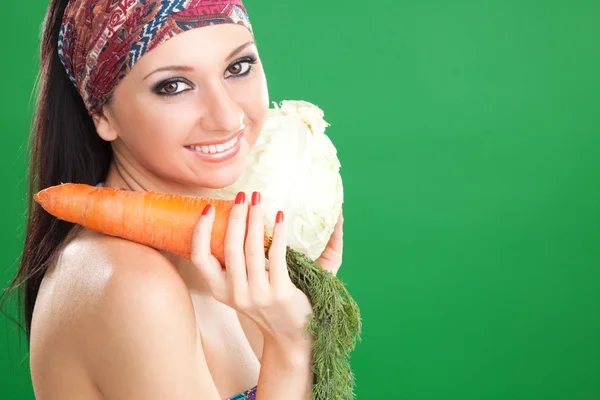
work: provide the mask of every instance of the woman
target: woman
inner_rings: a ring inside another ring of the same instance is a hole
[[[305,295],[291,283],[285,264],[285,223],[282,211],[278,214],[267,270],[262,247],[263,218],[260,193],[239,193],[232,213],[226,239],[226,265],[222,267],[210,253],[209,241],[215,209],[205,208],[194,233],[192,261],[118,238],[106,236],[56,219],[30,203],[27,237],[15,284],[23,284],[26,330],[30,342],[32,380],[37,399],[222,399],[226,398],[305,399],[311,398],[311,339],[303,336],[311,306]],[[158,0],[51,0],[45,22],[41,50],[41,87],[34,128],[30,193],[63,182],[97,184],[137,191],[151,190],[209,197],[212,189],[228,186],[238,178],[265,120],[269,102],[267,84],[244,6],[238,1]],[[335,273],[341,262],[342,219],[318,263]]]

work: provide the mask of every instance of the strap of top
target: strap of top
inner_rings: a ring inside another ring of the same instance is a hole
[[[226,400],[255,400],[256,392],[256,387],[253,388],[248,390],[244,392],[232,397]]]

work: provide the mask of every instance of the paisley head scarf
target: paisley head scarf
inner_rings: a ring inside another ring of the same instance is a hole
[[[245,27],[252,33],[252,28],[245,8],[240,0],[71,0],[65,10],[59,35],[58,51],[60,60],[66,70],[68,76],[79,92],[90,115],[100,110],[119,82],[145,53],[178,34],[193,29],[205,26],[227,23],[239,24]]]

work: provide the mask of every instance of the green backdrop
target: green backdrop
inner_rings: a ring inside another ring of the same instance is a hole
[[[600,31],[600,3],[596,1],[417,1],[339,2],[246,1],[268,77],[272,101],[303,99],[320,105],[332,126],[327,130],[339,152],[345,186],[345,262],[340,274],[362,308],[365,334],[353,357],[358,399],[539,399],[600,400]],[[0,279],[4,286],[14,273],[23,238],[25,172],[24,147],[32,109],[30,99],[37,67],[38,35],[47,1],[37,0],[25,2],[5,2],[0,36],[4,38],[0,69],[4,90],[0,100],[0,164],[1,182]],[[20,343],[14,325],[4,319],[0,325],[0,399],[33,399],[24,342]]]

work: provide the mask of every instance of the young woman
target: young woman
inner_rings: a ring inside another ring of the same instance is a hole
[[[30,202],[27,236],[21,264],[14,283],[23,286],[26,330],[30,346],[32,380],[37,399],[195,399],[310,399],[311,390],[311,339],[303,336],[311,306],[305,295],[292,284],[285,265],[285,223],[282,211],[278,215],[268,269],[262,249],[263,217],[260,193],[239,193],[233,209],[226,238],[226,261],[224,267],[210,254],[209,241],[215,210],[208,207],[198,222],[194,236],[192,261],[118,238],[106,236],[54,218]],[[265,121],[269,103],[267,84],[245,8],[239,1],[159,0],[51,0],[45,21],[41,49],[41,81],[37,112],[33,127],[30,193],[63,182],[77,182],[139,191],[150,190],[210,197],[211,190],[232,184],[239,176]],[[342,218],[318,263],[335,273],[341,264]]]

